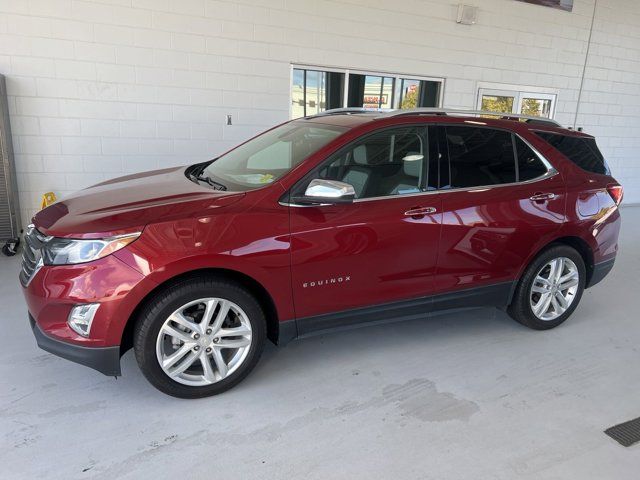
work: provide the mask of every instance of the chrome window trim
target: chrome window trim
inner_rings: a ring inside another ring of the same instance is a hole
[[[436,194],[447,193],[466,192],[480,190],[485,191],[491,189],[531,184],[551,178],[555,176],[559,173],[553,166],[547,173],[533,179],[520,182],[514,182],[502,184],[485,185],[481,185],[469,187],[449,188],[448,189],[442,188],[435,190],[399,195],[391,195],[358,199],[354,199],[352,203],[361,203],[381,200],[385,200],[432,195]],[[282,206],[298,208],[319,207],[336,205],[338,204],[312,204],[306,205],[281,202],[277,202]]]
[[[382,200],[396,199],[412,197],[423,196],[452,192],[465,192],[479,190],[485,190],[531,184],[551,178],[557,175],[558,171],[552,167],[547,173],[533,179],[520,182],[514,182],[502,184],[484,185],[469,187],[450,188],[446,189],[441,188],[436,190],[399,195],[391,195],[358,199],[354,199],[352,203],[361,203]],[[338,204],[313,204],[307,205],[279,202],[280,206],[285,206],[299,208],[318,207],[336,205]]]
[[[399,194],[383,196],[358,199],[354,199],[353,203],[359,203],[378,200],[385,199],[395,199],[412,197],[419,196],[423,196],[441,193],[445,190],[439,189],[435,189],[437,190],[424,191],[405,194]]]
[[[555,167],[550,163],[546,157],[526,139],[519,134],[511,130],[497,127],[485,126],[470,127],[471,128],[486,128],[505,131],[511,134],[519,139],[529,147],[548,170],[544,174],[529,180],[499,184],[481,185],[469,187],[447,188],[439,188],[435,190],[417,192],[406,194],[400,194],[354,199],[352,203],[360,203],[388,199],[403,198],[449,192],[466,192],[476,190],[483,190],[531,184],[551,178],[555,176],[559,173]],[[282,206],[301,208],[329,206],[334,204],[312,204],[308,205],[296,204],[279,201],[278,203]],[[435,126],[445,126],[447,123],[436,123]],[[514,161],[517,166],[517,157],[514,151]],[[385,129],[373,131],[372,133],[376,133]],[[389,129],[395,127],[385,127]],[[355,139],[354,143],[359,141]],[[515,141],[513,146],[515,150]],[[453,125],[459,126],[458,123]]]
[[[497,188],[508,187],[531,184],[551,178],[558,174],[558,171],[553,168],[551,170],[547,171],[547,173],[533,179],[528,180],[520,182],[514,182],[502,184],[483,185],[468,187],[463,187],[443,189],[437,190],[440,192],[457,192],[462,191],[485,190]]]
[[[288,207],[299,208],[320,207],[328,206],[337,205],[337,203],[330,203],[308,204],[300,204],[290,203],[279,201],[278,204],[282,206]]]
[[[379,197],[374,197],[359,199],[355,199],[353,203],[365,202],[383,199],[405,198],[412,196],[428,195],[441,193],[456,192],[465,192],[479,190],[485,191],[490,189],[516,186],[530,184],[545,180],[553,177],[559,173],[553,166],[548,172],[536,178],[520,182],[514,182],[502,184],[482,185],[469,187],[449,188],[441,188],[436,190],[424,192],[419,192],[402,195],[394,195]]]
[[[536,155],[540,159],[547,169],[549,171],[553,170],[557,172],[554,166],[541,154],[528,140],[524,138],[516,132],[512,132],[513,135],[517,137],[527,145]],[[517,158],[516,161],[517,163]]]

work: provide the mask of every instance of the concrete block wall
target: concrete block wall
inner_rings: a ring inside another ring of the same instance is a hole
[[[599,144],[606,156],[615,176],[625,186],[625,203],[640,203],[640,3],[634,0],[616,1],[608,1],[598,0],[593,32],[586,68],[584,86],[577,117],[577,125],[583,126],[586,131],[596,136]]]
[[[131,172],[202,161],[216,155],[253,134],[288,118],[290,97],[290,65],[294,63],[352,68],[445,78],[444,107],[474,108],[480,81],[548,88],[558,91],[556,119],[567,125],[574,125],[595,0],[576,0],[572,13],[509,0],[474,0],[480,11],[476,26],[456,25],[456,2],[441,0],[351,0],[347,1],[313,0],[0,0],[0,71],[8,77],[9,102],[23,219],[28,220],[38,208],[41,193],[52,190],[61,196],[100,181]],[[640,131],[640,4],[632,0],[598,1],[577,125],[596,135],[618,178],[625,184],[627,202],[640,202],[640,165],[636,160]],[[233,115],[233,126],[225,126],[226,114]]]

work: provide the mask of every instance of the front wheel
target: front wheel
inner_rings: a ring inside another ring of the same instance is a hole
[[[143,309],[136,327],[134,348],[137,361],[144,375],[157,388],[167,394],[182,398],[200,398],[224,392],[240,382],[255,366],[262,352],[266,335],[265,316],[259,304],[251,294],[237,284],[222,280],[197,278],[185,281],[159,294]]]
[[[548,249],[538,256],[526,269],[519,283],[508,311],[511,317],[520,323],[530,328],[538,330],[544,330],[556,327],[565,321],[573,312],[579,303],[584,289],[586,277],[586,270],[584,262],[580,254],[574,249],[565,245],[556,245]]]

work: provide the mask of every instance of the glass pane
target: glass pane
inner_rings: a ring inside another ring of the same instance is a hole
[[[486,111],[504,113],[513,113],[514,97],[508,96],[482,95],[481,110]]]
[[[383,80],[383,85],[382,94],[379,105],[379,108],[383,108],[388,109],[392,108],[392,102],[394,83],[394,79],[390,77],[384,77]]]
[[[418,107],[419,103],[420,91],[420,84],[424,83],[417,80],[402,79],[401,83],[400,104],[400,109],[409,109]]]
[[[452,188],[483,186],[516,182],[514,153],[511,134],[505,131],[488,129],[489,128],[457,127],[446,127],[446,133],[450,162],[450,182]]]
[[[263,169],[267,166],[269,170],[283,169],[287,169],[291,168],[292,157],[291,152],[292,144],[288,141],[276,141],[276,142],[249,156],[247,160],[247,169],[252,170]]]
[[[327,100],[329,88],[329,75],[334,75],[331,77],[335,84],[331,91],[332,100],[337,106],[341,106],[342,98],[341,85],[343,80],[344,74],[328,74],[327,72],[311,70],[297,69],[293,69],[291,97],[292,99],[292,118],[298,118],[316,114],[328,109]]]
[[[326,74],[324,72],[307,70],[306,75],[306,116],[313,115],[325,110],[325,99],[326,91],[325,78]]]
[[[609,169],[603,156],[597,146],[595,139],[587,137],[577,137],[552,133],[542,132],[535,133],[542,138],[558,150],[570,160],[584,170],[595,173],[602,174],[610,174]]]
[[[534,179],[543,175],[548,171],[542,162],[529,146],[524,143],[520,138],[516,138],[516,147],[518,158],[518,170],[519,174],[518,181],[525,181]]]
[[[276,181],[309,156],[342,134],[346,129],[338,126],[308,124],[303,121],[293,121],[270,130],[250,140],[220,157],[211,163],[203,170],[202,175],[214,179],[228,187],[232,191],[243,191],[257,188]]]
[[[388,77],[366,75],[364,81],[364,89],[361,106],[365,108],[391,108],[393,85],[394,78]]]
[[[357,198],[362,198],[409,194],[421,191],[423,175],[428,153],[425,149],[425,130],[422,126],[389,130],[369,136],[335,158],[330,159],[325,167],[320,170],[319,176],[323,178],[342,181],[353,185]]]
[[[305,71],[301,69],[294,69],[293,73],[291,95],[292,103],[291,114],[292,118],[299,118],[305,116],[304,83],[304,75]]]
[[[552,101],[548,99],[523,98],[520,107],[520,113],[526,115],[536,116],[550,118]]]
[[[326,72],[326,110],[344,107],[343,106],[344,90],[344,84],[345,74],[337,72]]]
[[[419,107],[435,107],[439,106],[440,96],[440,91],[441,83],[436,81],[420,81],[419,102]]]

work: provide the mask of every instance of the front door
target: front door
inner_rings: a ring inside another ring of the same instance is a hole
[[[338,180],[355,186],[356,199],[353,203],[319,206],[291,206],[292,272],[293,291],[296,315],[299,320],[322,316],[319,323],[298,321],[299,335],[323,328],[357,322],[347,314],[331,314],[429,296],[434,291],[433,276],[436,267],[441,215],[440,196],[430,178],[436,179],[437,171],[430,171],[427,127],[413,126],[378,131],[337,152],[292,190],[301,194],[313,178]],[[428,311],[428,302],[414,302],[414,311]],[[365,318],[372,320],[378,318],[368,310]],[[388,311],[384,315],[392,318],[396,312]]]

